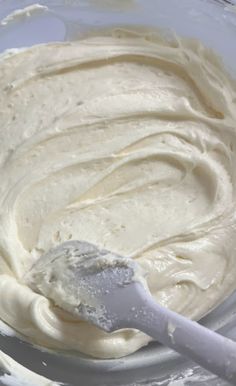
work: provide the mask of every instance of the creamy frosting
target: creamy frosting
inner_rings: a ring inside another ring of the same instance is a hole
[[[5,57],[0,63],[0,182],[0,318],[32,341],[51,348],[73,349],[101,358],[120,357],[133,352],[150,341],[148,336],[135,330],[124,330],[109,334],[75,318],[54,305],[49,299],[33,291],[24,284],[23,278],[37,259],[45,252],[64,241],[74,239],[84,240],[122,255],[134,257],[147,273],[147,283],[154,298],[161,304],[194,319],[200,318],[224,299],[236,286],[235,242],[236,134],[236,86],[213,53],[198,42],[180,39],[167,40],[157,35],[146,35],[117,31],[111,36],[90,37],[78,42],[41,45]]]

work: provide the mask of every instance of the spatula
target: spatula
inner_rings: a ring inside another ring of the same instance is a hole
[[[68,241],[51,250],[39,258],[25,278],[26,282],[36,291],[51,299],[60,307],[81,319],[86,320],[107,332],[111,332],[125,328],[131,328],[140,330],[161,343],[173,349],[187,358],[191,359],[206,369],[236,385],[236,343],[220,335],[189,319],[161,306],[154,300],[149,291],[139,265],[130,258],[121,256],[106,250],[100,249],[95,245],[81,241]]]

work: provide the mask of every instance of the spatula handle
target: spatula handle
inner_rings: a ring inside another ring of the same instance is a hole
[[[139,329],[168,347],[172,348],[187,358],[191,359],[206,369],[235,385],[236,383],[236,342],[222,336],[217,333],[212,331],[196,322],[190,320],[157,304],[150,296],[144,304],[144,306],[139,311],[136,317],[129,321],[133,328]]]

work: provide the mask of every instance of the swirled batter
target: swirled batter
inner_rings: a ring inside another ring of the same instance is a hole
[[[124,330],[108,334],[85,322],[80,321],[63,311],[46,298],[34,292],[24,284],[24,275],[44,252],[64,241],[72,239],[84,240],[120,254],[130,256],[137,260],[147,273],[147,283],[155,299],[161,304],[196,320],[221,302],[236,286],[235,242],[236,134],[236,85],[229,77],[213,53],[197,42],[179,39],[168,41],[157,36],[153,37],[118,32],[110,36],[91,37],[78,42],[41,45],[4,57],[0,64],[0,265],[0,318],[34,342],[52,348],[74,349],[97,357],[107,358],[124,356],[147,344],[151,338],[138,331]]]

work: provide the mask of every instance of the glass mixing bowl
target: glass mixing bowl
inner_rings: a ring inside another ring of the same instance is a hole
[[[169,29],[176,31],[179,35],[198,38],[208,46],[212,48],[222,56],[227,68],[236,76],[236,6],[233,1],[201,0],[74,0],[55,1],[37,1],[37,3],[48,6],[48,11],[38,11],[31,15],[21,17],[5,25],[0,26],[0,52],[10,48],[24,47],[40,43],[76,39],[95,29],[117,26],[129,25],[164,28],[168,34]],[[19,337],[0,334],[0,347],[7,354],[26,367],[52,380],[64,383],[71,386],[152,385],[176,385],[226,385],[227,383],[210,374],[196,365],[157,343],[153,343],[133,354],[124,358],[111,360],[96,360],[77,353],[55,353],[33,346]],[[203,324],[228,336],[236,339],[236,292],[216,309],[200,321]],[[33,4],[33,1],[15,0],[0,0],[0,20],[12,11]]]

